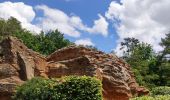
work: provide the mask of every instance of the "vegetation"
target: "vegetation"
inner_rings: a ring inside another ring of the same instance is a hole
[[[102,100],[102,87],[101,82],[97,79],[92,77],[82,76],[67,76],[69,77],[64,77],[60,79],[52,79],[34,78],[27,82],[21,86],[17,88],[17,92],[16,93],[13,97],[14,100]]]
[[[151,95],[147,96],[138,97],[130,99],[131,100],[170,100],[170,87],[166,86],[160,86],[158,87],[152,88],[151,92],[150,90],[150,94]]]
[[[61,34],[58,30],[50,31],[46,33],[42,32],[39,34],[31,33],[31,32],[26,30],[22,28],[20,22],[14,18],[12,16],[9,20],[0,19],[0,40],[7,36],[14,36],[22,40],[26,46],[33,50],[45,55],[47,55],[55,51],[56,50],[69,45],[73,44],[68,40],[64,38],[63,34]]]
[[[126,48],[126,50],[124,52],[123,59],[129,64],[130,64],[135,75],[136,79],[137,82],[141,85],[149,87],[155,86],[154,82],[156,81],[154,80],[157,80],[159,76],[158,75],[154,73],[155,67],[153,67],[155,64],[156,59],[156,55],[153,50],[151,46],[152,45],[146,44],[148,43],[138,42],[140,41],[134,38],[125,38],[123,42],[122,43],[121,42],[122,48]]]
[[[21,86],[19,87],[17,87],[17,91],[13,98],[15,100],[47,100],[49,97],[51,93],[50,92],[50,88],[51,88],[50,86],[55,84],[55,82],[51,80],[47,79],[39,78],[34,78],[30,80]]]
[[[160,44],[163,48],[164,46],[164,50],[160,53],[162,54],[158,55],[156,64],[157,68],[157,72],[159,76],[159,80],[157,81],[157,85],[159,86],[163,86],[167,85],[170,86],[170,76],[169,78],[170,74],[170,33],[165,35],[167,36],[163,39],[162,40]]]
[[[168,34],[167,34],[165,39],[162,39],[161,46],[163,46],[164,50],[160,53],[156,54],[153,50],[151,45],[143,42],[141,42],[137,39],[133,38],[125,38],[123,42],[121,44],[121,51],[122,49],[124,53],[122,57],[128,64],[130,64],[135,75],[136,79],[139,84],[147,87],[151,89],[152,88],[158,86],[170,86],[170,82],[169,78],[170,74],[170,59],[168,58],[170,53],[170,33]]]
[[[153,96],[148,96],[138,97],[130,99],[131,100],[170,100],[170,95],[159,95],[152,97]]]
[[[133,71],[135,75],[137,82],[141,85],[148,87],[151,91],[151,96],[138,97],[131,100],[168,100],[164,98],[169,98],[170,92],[170,88],[167,86],[170,86],[170,33],[168,33],[165,38],[162,39],[160,45],[164,48],[160,53],[155,53],[151,45],[143,42],[141,42],[137,39],[133,38],[125,38],[121,43],[121,50],[123,50],[123,54],[122,58],[129,64],[130,64]],[[101,83],[96,80],[92,78],[86,77],[77,77],[67,77],[57,80],[52,80],[40,78],[35,78],[29,81],[17,89],[17,93],[15,94],[14,99],[21,100],[31,100],[29,99],[36,100],[62,100],[72,100],[74,97],[74,100],[101,100]],[[10,36],[14,36],[22,40],[25,45],[31,49],[45,55],[49,54],[60,48],[73,44],[69,40],[65,39],[63,35],[57,30],[51,31],[45,32],[47,33],[42,32],[39,34],[32,33],[22,28],[20,22],[15,19],[12,16],[9,20],[0,19],[0,41],[4,39],[5,37]],[[88,46],[86,47],[96,50],[98,49],[92,46]],[[157,87],[159,86],[166,86],[164,87]]]
[[[45,55],[46,55],[50,54],[56,50],[67,46],[72,44],[74,44],[69,41],[70,40],[64,39],[63,33],[62,35],[58,30],[54,30],[56,31],[50,31],[45,34],[46,33],[42,32],[39,34],[35,35],[30,33],[31,32],[25,31],[21,33],[16,33],[13,35],[22,40],[23,40],[24,44],[31,49],[33,49],[33,50]]]
[[[161,95],[170,95],[170,87],[166,86],[161,86],[153,88],[152,87],[151,94],[152,96]]]

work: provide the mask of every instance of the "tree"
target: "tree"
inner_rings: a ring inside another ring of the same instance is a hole
[[[56,50],[69,45],[74,44],[69,41],[69,40],[64,38],[64,35],[57,30],[46,32],[48,33],[41,32],[40,34],[32,33],[31,32],[27,30],[22,28],[20,22],[15,18],[12,17],[7,20],[1,19],[0,20],[0,40],[7,36],[14,36],[22,40],[25,45],[29,48],[42,54],[47,55],[55,51]]]
[[[157,58],[157,62],[156,64],[157,68],[157,72],[159,75],[159,81],[158,79],[157,84],[162,86],[166,85],[170,86],[170,76],[169,78],[170,74],[170,61],[169,56],[170,58],[169,54],[170,56],[170,33],[165,35],[167,36],[163,39],[161,39],[161,43],[160,44],[164,49],[161,53]]]
[[[124,40],[125,41],[121,42],[121,47],[122,45],[121,50],[126,49],[122,52],[124,53],[123,58],[125,59],[129,57],[131,52],[131,50],[132,52],[137,45],[138,45],[139,41],[138,39],[132,38],[124,38]]]
[[[15,18],[12,17],[7,20],[1,19],[0,20],[0,34],[1,38],[7,36],[14,34],[16,32],[22,31],[22,28],[20,22]]]
[[[23,31],[13,33],[12,36],[14,36],[18,38],[19,39],[21,39],[24,44],[29,48],[35,51],[39,52],[39,44],[40,46],[39,40],[35,37],[39,35],[38,34],[36,35],[32,33],[31,32],[26,30],[21,30]]]
[[[25,30],[25,31],[20,32],[22,33],[18,32],[17,32],[13,35],[15,36],[22,40],[26,46],[33,50],[45,55],[49,55],[50,54],[56,50],[72,44],[74,44],[70,42],[70,41],[64,38],[63,34],[61,34],[58,30],[52,31],[50,31],[46,33],[42,32],[39,34],[32,34],[31,32]]]
[[[53,31],[49,31],[49,32],[45,34],[44,32],[41,32],[39,36],[38,34],[36,37],[39,42],[38,52],[42,53],[43,54],[47,55],[55,51],[56,50],[72,44],[68,39],[65,39],[63,34],[62,34],[57,30]]]
[[[16,32],[21,32],[23,30],[21,24],[16,18],[12,17],[11,18],[10,17],[6,23],[7,24],[6,29],[7,29],[6,32],[8,35],[11,34],[15,33]]]
[[[154,70],[156,70],[155,64],[156,60],[156,56],[153,50],[151,45],[146,43],[140,42],[137,39],[133,38],[126,38],[125,37],[124,42],[121,43],[122,47],[120,48],[126,48],[126,50],[124,52],[123,59],[129,64],[130,64],[133,71],[135,75],[137,82],[141,85],[148,86],[146,87],[151,87],[155,85],[154,83],[156,79],[157,80],[159,76],[156,74],[155,74]]]
[[[165,56],[170,54],[170,33],[165,35],[167,36],[163,39],[161,39],[161,43],[160,44],[163,48],[164,46],[164,49],[162,53],[162,55],[165,59],[166,57]],[[169,59],[169,56],[168,57]]]

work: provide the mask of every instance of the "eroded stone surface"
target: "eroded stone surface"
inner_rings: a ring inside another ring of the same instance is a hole
[[[100,51],[96,51],[91,49],[80,46],[72,46],[68,47],[58,50],[50,55],[45,57],[29,49],[19,40],[13,37],[9,37],[3,41],[0,45],[0,95],[0,100],[10,100],[10,96],[14,91],[13,87],[14,87],[33,77],[38,76],[49,78],[59,77],[67,75],[81,75],[94,76],[101,80],[103,85],[103,96],[104,100],[127,100],[134,95],[140,95],[149,93],[144,87],[139,87],[135,80],[132,72],[129,65],[117,57],[118,56],[106,54]]]
[[[0,64],[0,79],[1,79],[13,76],[17,76],[18,74],[16,70],[12,65],[8,64]]]
[[[134,76],[131,70],[129,65],[114,55],[105,54],[105,53],[98,51],[79,46],[71,46],[59,50],[53,53],[47,57],[47,61],[59,62],[67,66],[67,69],[63,68],[64,69],[60,69],[61,72],[67,70],[67,72],[65,73],[60,73],[60,76],[67,75],[83,75],[94,76],[102,80],[103,88],[103,95],[105,100],[127,100],[135,94],[135,95],[142,94],[147,94],[148,92],[145,88],[141,87],[139,87],[134,78]],[[143,91],[139,91],[139,89],[141,90]]]
[[[23,83],[23,82],[36,76],[45,76],[46,70],[45,71],[46,65],[46,58],[41,55],[29,49],[19,40],[14,37],[9,37],[0,43],[0,100],[10,100],[10,97],[14,91],[14,87]],[[39,63],[41,62],[42,64]]]

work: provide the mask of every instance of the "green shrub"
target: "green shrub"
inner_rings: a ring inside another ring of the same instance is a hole
[[[55,82],[51,80],[47,79],[39,78],[34,78],[32,79],[21,86],[17,87],[16,91],[17,89],[17,91],[15,95],[13,97],[14,100],[48,100],[48,99],[51,94],[49,92],[50,88],[49,90],[50,85],[56,84],[55,83]]]
[[[153,97],[151,96],[145,96],[129,99],[132,100],[170,100],[170,95],[158,95]]]
[[[101,82],[97,79],[92,77],[82,76],[67,76],[69,77],[65,77],[58,79],[53,80],[40,78],[34,78],[16,89],[18,90],[14,96],[14,100],[102,100],[102,91],[101,93],[102,87]]]
[[[81,77],[72,76],[70,77],[65,77],[64,80],[66,81],[61,84],[56,86],[58,87],[55,88],[56,91],[60,92],[61,95],[62,93],[60,100],[64,98],[66,98],[66,100],[101,100],[102,96],[101,98],[101,90],[102,86],[100,82],[100,81],[95,78],[83,76]]]
[[[151,90],[151,94],[152,96],[159,95],[170,95],[170,87],[166,86],[158,86],[160,87],[156,87]]]

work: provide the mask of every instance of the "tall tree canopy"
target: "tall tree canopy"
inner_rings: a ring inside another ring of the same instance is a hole
[[[146,87],[154,86],[155,79],[156,80],[157,80],[159,76],[158,75],[154,73],[155,67],[156,56],[153,50],[151,45],[146,43],[141,42],[137,39],[133,38],[125,38],[123,42],[121,42],[122,47],[120,48],[125,48],[123,57],[122,58],[129,64],[130,64],[135,75],[137,82],[141,85],[148,86]]]
[[[162,39],[160,44],[164,49],[158,57],[157,60],[157,65],[156,63],[157,68],[157,72],[159,75],[159,80],[157,82],[158,85],[162,85],[162,86],[166,85],[170,86],[170,33],[168,33],[164,39]]]
[[[6,36],[11,35],[14,33],[19,32],[23,31],[22,30],[22,28],[20,22],[15,18],[12,17],[7,20],[1,19],[0,20],[0,37],[1,39]]]
[[[125,38],[123,42],[121,43],[122,47],[120,48],[123,50],[122,48],[125,48],[123,57],[122,57],[125,61],[131,65],[132,69],[134,72],[137,82],[141,85],[148,86],[146,87],[162,86],[166,86],[164,85],[170,86],[170,61],[169,57],[170,53],[170,33],[165,35],[167,36],[163,39],[162,40],[160,44],[165,49],[159,54],[154,53],[154,52],[151,45],[146,43],[141,42],[138,40],[134,38]]]
[[[124,59],[129,58],[129,57],[134,49],[139,43],[139,40],[134,38],[124,38],[124,40],[125,41],[121,42],[121,47],[122,45],[121,49],[124,50],[123,53],[123,57]]]
[[[74,43],[72,43],[67,39],[65,39],[63,34],[62,34],[57,30],[53,31],[50,31],[45,34],[43,33],[45,32],[41,32],[41,34],[36,36],[37,40],[39,40],[39,44],[38,51],[43,54],[47,55],[55,51],[56,50],[67,46],[72,44]]]
[[[31,33],[31,32],[27,30],[22,28],[20,22],[16,19],[12,17],[7,20],[1,19],[0,20],[0,37],[1,41],[4,37],[11,35],[9,36],[14,36],[22,40],[26,46],[33,50],[45,55],[47,55],[55,51],[56,50],[69,45],[74,44],[69,41],[69,40],[64,38],[64,35],[57,30],[52,31],[48,31],[47,33],[42,32],[39,34]]]
[[[170,33],[169,33],[165,35],[167,36],[163,39],[161,39],[161,41],[160,45],[164,47],[163,54],[162,52],[163,56],[168,55],[170,54]]]

